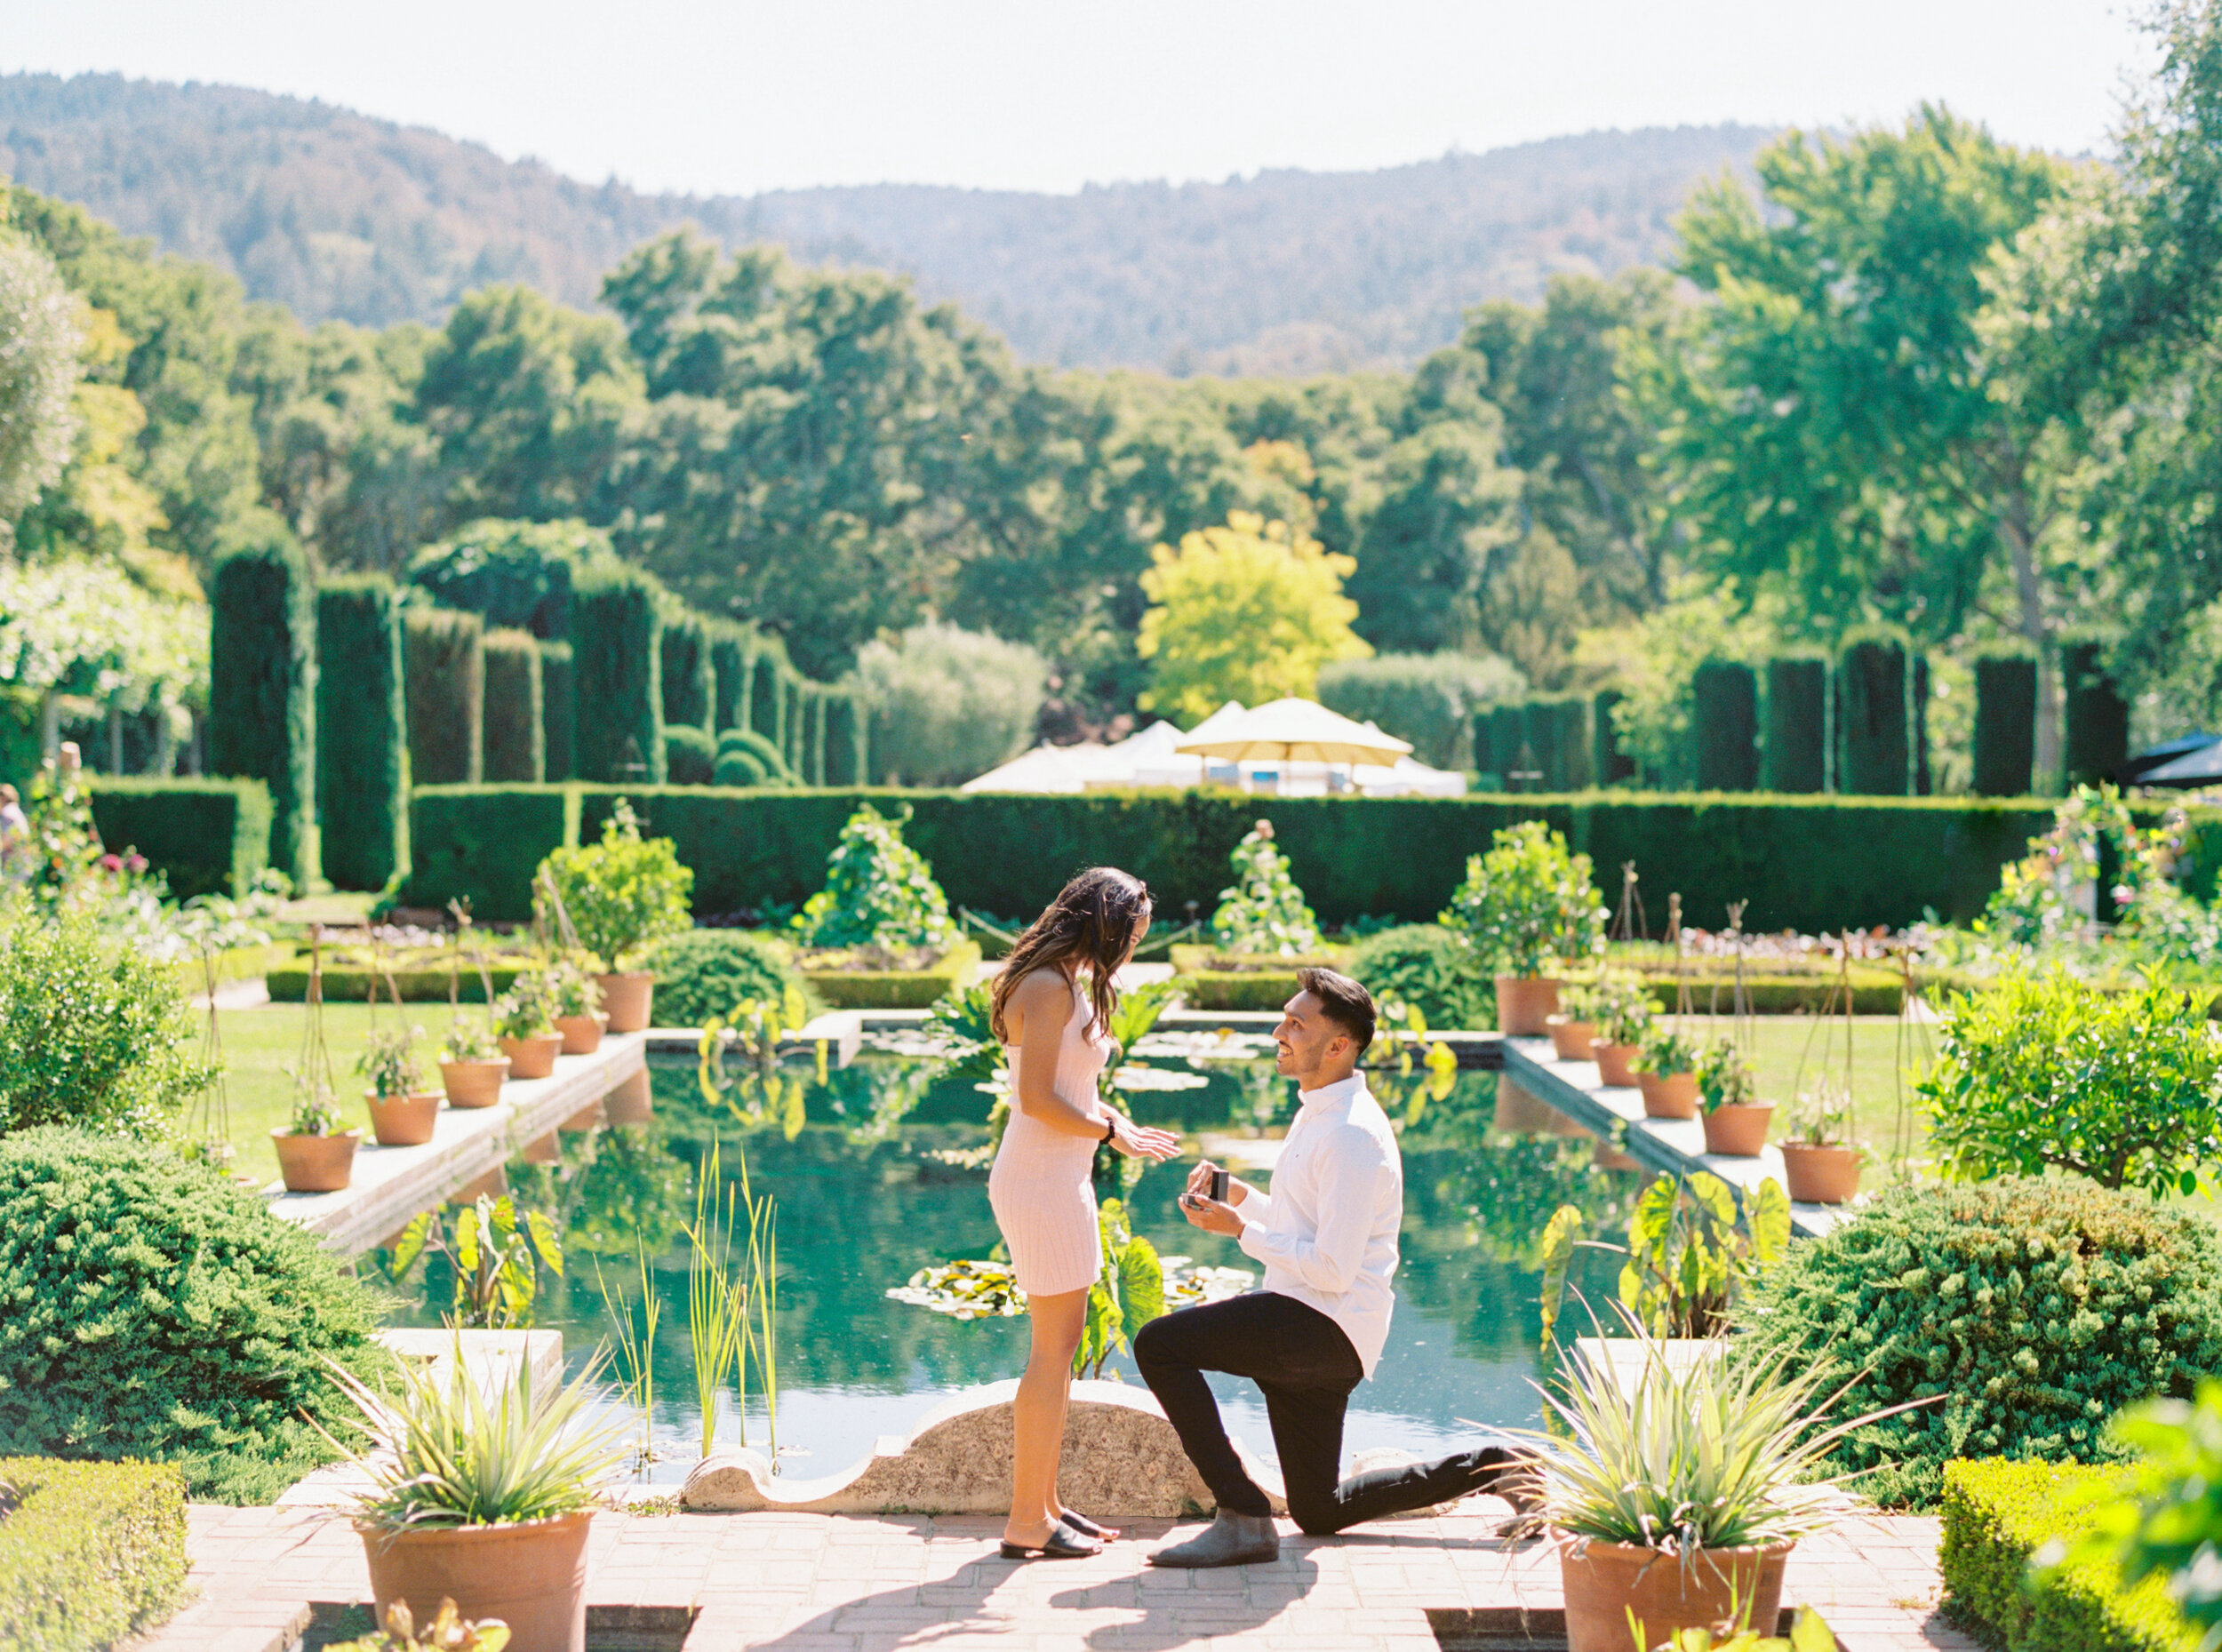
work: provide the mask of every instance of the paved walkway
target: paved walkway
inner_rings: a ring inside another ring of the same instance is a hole
[[[1556,1559],[1543,1544],[1507,1546],[1493,1536],[1503,1505],[1477,1497],[1447,1516],[1378,1524],[1332,1540],[1285,1536],[1277,1564],[1192,1574],[1147,1568],[1142,1556],[1171,1528],[1145,1521],[1099,1559],[1015,1564],[996,1558],[997,1517],[850,1517],[778,1513],[603,1515],[594,1524],[588,1599],[593,1605],[699,1608],[686,1652],[768,1648],[781,1652],[1167,1652],[1175,1648],[1315,1652],[1438,1652],[1427,1611],[1560,1605]],[[136,1652],[259,1652],[284,1648],[305,1617],[305,1602],[369,1600],[361,1543],[343,1520],[278,1509],[196,1507],[191,1511],[194,1600]],[[1850,1652],[1972,1651],[1975,1643],[1936,1618],[1935,1520],[1877,1517],[1800,1547],[1789,1563],[1786,1602],[1818,1607]]]

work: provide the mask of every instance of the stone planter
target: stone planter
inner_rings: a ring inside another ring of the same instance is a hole
[[[379,1621],[396,1600],[405,1600],[418,1624],[429,1624],[436,1616],[443,1597],[452,1598],[464,1619],[500,1618],[508,1625],[516,1652],[585,1652],[587,1543],[592,1512],[518,1524],[393,1532],[359,1521]]]
[[[1499,1030],[1507,1036],[1540,1036],[1547,1031],[1547,1018],[1557,1012],[1560,982],[1554,978],[1498,976],[1495,980]]]
[[[1747,1616],[1751,1626],[1770,1634],[1779,1616],[1784,1567],[1790,1545],[1699,1551],[1685,1559],[1649,1548],[1575,1539],[1555,1533],[1559,1544],[1569,1652],[1627,1652],[1631,1646],[1656,1647],[1687,1629],[1706,1627]],[[1632,1635],[1630,1615],[1638,1625]]]
[[[509,1063],[508,1078],[524,1081],[544,1079],[553,1075],[556,1058],[563,1045],[564,1035],[558,1031],[523,1039],[501,1038],[499,1043]]]
[[[389,1097],[366,1090],[365,1098],[371,1116],[374,1141],[380,1146],[411,1146],[423,1145],[431,1141],[443,1099],[439,1092],[425,1091]]]
[[[1635,1088],[1638,1080],[1631,1064],[1640,1051],[1638,1045],[1609,1043],[1602,1040],[1593,1040],[1592,1053],[1599,1066],[1601,1082],[1604,1087]]]
[[[1838,1144],[1784,1143],[1782,1147],[1788,1195],[1793,1201],[1825,1204],[1849,1203],[1858,1192],[1861,1156],[1857,1147]]]
[[[587,1055],[597,1051],[608,1021],[608,1016],[598,1013],[591,1016],[555,1018],[554,1025],[562,1037],[561,1053],[564,1055]]]
[[[502,1083],[508,1075],[510,1064],[507,1057],[492,1060],[444,1061],[440,1064],[444,1090],[450,1105],[459,1108],[485,1108],[500,1104]]]
[[[644,1068],[626,1078],[604,1097],[602,1105],[608,1122],[613,1125],[645,1124],[653,1116],[652,1094],[648,1072]]]
[[[1725,1105],[1703,1113],[1706,1150],[1708,1153],[1738,1156],[1756,1156],[1763,1150],[1774,1107],[1773,1104]]]
[[[1698,1089],[1695,1073],[1680,1073],[1664,1075],[1640,1071],[1635,1074],[1642,1095],[1645,1117],[1685,1120],[1698,1117]]]
[[[605,1024],[607,1031],[619,1033],[643,1031],[651,1025],[654,978],[652,972],[635,971],[595,976],[605,1010]]]
[[[353,1161],[361,1140],[360,1129],[328,1136],[300,1136],[273,1129],[271,1136],[284,1188],[290,1193],[323,1193],[341,1190],[349,1185]]]
[[[1562,1014],[1555,1014],[1548,1018],[1546,1025],[1559,1060],[1586,1061],[1594,1059],[1595,1025],[1587,1021],[1572,1019]]]

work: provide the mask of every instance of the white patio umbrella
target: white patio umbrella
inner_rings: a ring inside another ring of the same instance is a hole
[[[1413,749],[1410,745],[1301,698],[1286,698],[1229,716],[1219,713],[1175,747],[1179,753],[1235,762],[1315,762],[1328,764],[1393,766]]]

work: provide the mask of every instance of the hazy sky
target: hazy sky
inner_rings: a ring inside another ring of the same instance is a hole
[[[578,177],[705,193],[889,180],[1064,190],[1095,180],[1217,179],[1275,166],[1358,170],[1597,128],[1725,121],[1833,125],[1898,118],[1921,100],[1942,100],[2008,139],[2074,153],[2102,147],[2128,76],[2146,72],[2151,60],[2131,0],[1360,0],[1351,1],[1123,0],[1116,5],[997,0],[640,0],[495,4],[485,0],[0,0],[0,68],[216,81],[316,98],[483,142],[507,156],[534,155]]]

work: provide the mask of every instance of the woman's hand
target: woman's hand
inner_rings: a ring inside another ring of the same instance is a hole
[[[1164,1130],[1137,1126],[1113,1109],[1109,1113],[1113,1123],[1112,1146],[1123,1155],[1163,1162],[1179,1153],[1179,1137]]]

